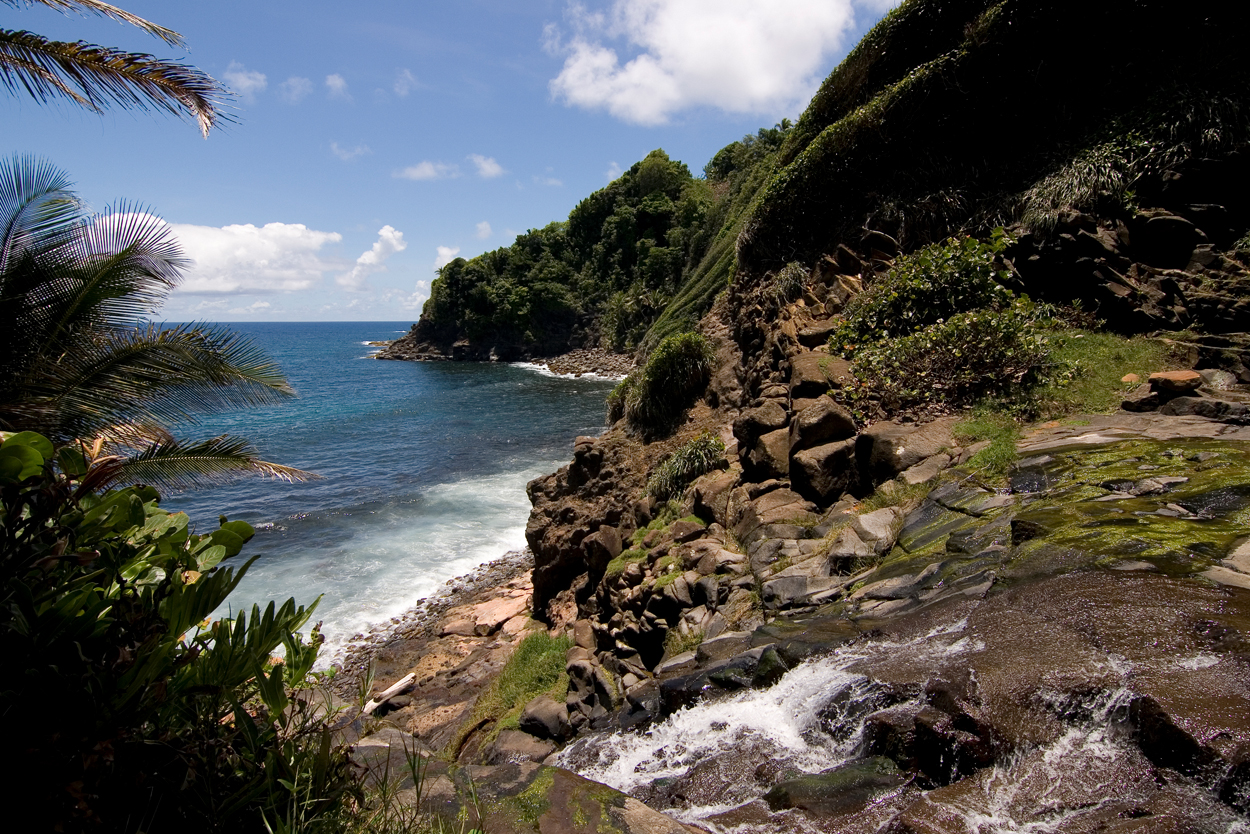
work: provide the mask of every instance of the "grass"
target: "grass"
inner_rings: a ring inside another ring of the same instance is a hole
[[[618,576],[623,573],[629,565],[639,563],[645,560],[647,556],[647,550],[639,548],[632,548],[624,551],[617,557],[608,564],[605,570],[605,576],[610,578]]]
[[[1161,341],[1144,337],[1125,338],[1114,334],[1077,330],[1061,330],[1051,336],[1051,362],[1059,371],[1051,380],[1030,391],[1027,398],[1037,404],[1038,417],[1054,418],[1074,413],[1107,413],[1117,410],[1124,397],[1138,383],[1122,383],[1121,378],[1134,373],[1144,382],[1152,372],[1181,366],[1172,348]]]
[[[1245,235],[1234,244],[1234,250],[1250,251],[1250,231]]]
[[[1005,474],[1018,457],[1016,445],[1021,433],[1020,424],[1008,414],[987,409],[974,410],[972,415],[954,426],[953,433],[957,440],[970,445],[982,441],[989,441],[991,445],[976,454],[968,463],[971,467],[991,477]]]
[[[900,479],[896,479],[882,484],[870,495],[860,503],[859,508],[861,514],[871,512],[889,507],[900,507],[921,499],[933,488],[933,483],[922,483],[910,485]]]
[[[693,650],[703,642],[703,631],[695,628],[683,635],[677,628],[672,628],[667,634],[664,642],[665,656],[669,658]]]
[[[665,501],[680,497],[690,483],[721,465],[724,460],[725,445],[720,439],[705,431],[680,447],[659,466],[647,480],[647,493]]]
[[[558,699],[563,697],[568,686],[568,678],[565,669],[567,652],[574,645],[567,635],[552,637],[544,630],[528,635],[518,646],[493,683],[478,699],[466,727],[478,726],[484,721],[493,721],[492,737],[501,730],[517,728],[521,711],[528,702],[538,695],[549,694]],[[460,738],[455,741],[457,747],[464,739]]]

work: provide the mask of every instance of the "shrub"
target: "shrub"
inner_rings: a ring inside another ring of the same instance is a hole
[[[308,696],[292,697],[292,690],[308,686],[319,643],[317,629],[308,643],[296,633],[314,610],[289,601],[213,623],[207,620],[239,582],[251,561],[236,571],[218,564],[238,554],[255,532],[246,523],[225,521],[209,534],[192,533],[187,515],[161,510],[156,490],[140,485],[97,494],[96,488],[115,476],[116,457],[93,462],[73,447],[56,449],[41,435],[24,432],[6,436],[0,450],[0,650],[13,671],[0,692],[0,713],[10,717],[9,732],[24,761],[9,788],[44,814],[42,827],[206,831],[261,831],[265,822],[297,806],[305,820],[331,814],[354,785],[341,750],[333,749],[323,711]],[[277,648],[286,647],[284,660],[270,659]]]
[[[893,409],[936,403],[966,404],[987,395],[1006,394],[1039,381],[1050,351],[1048,340],[1037,325],[1043,310],[1022,298],[1003,310],[988,308],[956,315],[901,338],[874,343],[860,350],[853,369],[856,376],[879,394],[885,407]]]
[[[770,292],[777,304],[782,305],[793,301],[802,296],[805,287],[807,272],[802,265],[796,262],[791,262],[778,271],[772,280],[770,287]]]
[[[650,355],[645,365],[634,372],[608,396],[608,410],[609,418],[618,409],[633,430],[648,435],[657,435],[671,430],[682,418],[685,412],[703,392],[709,382],[712,368],[713,352],[708,339],[695,332],[665,338]]]
[[[702,475],[717,468],[724,460],[725,444],[719,439],[706,431],[682,446],[670,456],[652,473],[647,483],[647,493],[663,501],[678,498],[689,484]]]
[[[983,308],[999,308],[1010,304],[1013,294],[1001,284],[1010,275],[1000,264],[998,256],[1012,240],[998,227],[987,242],[969,238],[952,238],[899,258],[883,278],[853,300],[847,309],[843,321],[830,337],[830,349],[851,358],[864,343],[908,336],[923,328],[942,322],[953,315]]]
[[[480,725],[483,720],[494,720],[493,732],[508,728],[516,728],[522,708],[536,696],[546,693],[561,699],[569,683],[565,669],[567,652],[572,646],[572,640],[566,635],[551,637],[545,629],[532,633],[523,639],[491,685],[479,698],[473,711],[473,718],[466,726],[471,728]]]

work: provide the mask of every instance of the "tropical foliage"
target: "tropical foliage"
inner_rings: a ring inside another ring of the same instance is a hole
[[[231,95],[219,82],[197,69],[179,62],[88,43],[53,41],[28,31],[0,29],[0,84],[12,93],[24,92],[40,102],[65,99],[99,113],[107,104],[129,109],[153,109],[194,118],[204,136],[224,117],[220,111]],[[137,27],[171,46],[186,47],[181,35],[100,0],[0,0],[15,9],[37,4],[68,13],[96,14]]]
[[[294,393],[277,367],[249,342],[224,328],[205,325],[159,326],[140,323],[153,314],[177,283],[187,264],[167,224],[140,208],[123,204],[95,216],[86,212],[60,170],[29,158],[16,158],[0,166],[0,399],[0,429],[37,431],[59,444],[80,440],[94,457],[119,457],[115,477],[176,485],[221,479],[245,469],[290,480],[308,477],[304,472],[262,461],[246,441],[228,436],[183,443],[171,435],[173,425],[192,421],[206,409],[275,403]]]
[[[688,485],[701,476],[725,464],[725,445],[720,439],[705,431],[679,448],[654,470],[647,480],[647,493],[662,501],[679,498]]]
[[[246,523],[222,519],[218,530],[195,533],[186,514],[163,511],[155,489],[136,486],[103,492],[119,462],[89,462],[75,445],[57,447],[41,434],[0,434],[0,650],[11,670],[0,690],[0,710],[22,766],[10,772],[8,789],[39,814],[44,829],[259,831],[297,807],[305,820],[330,815],[354,787],[341,752],[332,746],[324,706],[308,690],[319,641],[316,628],[307,640],[298,634],[316,606],[297,606],[294,600],[214,622],[208,619],[240,581],[251,561],[236,570],[219,565],[239,553],[254,532]],[[278,648],[286,649],[282,661],[271,659]]]
[[[612,423],[624,417],[630,430],[649,436],[661,435],[672,430],[683,418],[686,411],[705,390],[710,380],[714,355],[710,342],[699,333],[686,333],[665,338],[651,353],[644,366],[634,371],[610,393],[607,402],[607,418]]]

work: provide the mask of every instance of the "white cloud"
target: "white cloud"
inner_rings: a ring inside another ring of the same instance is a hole
[[[455,259],[460,251],[460,247],[437,246],[437,256],[434,262],[434,269],[437,270],[442,268]]]
[[[492,227],[488,221],[483,221],[476,224],[476,235],[478,239],[485,239],[490,237],[492,233]]]
[[[339,146],[337,142],[332,142],[330,147],[333,153],[339,158],[344,161],[349,161],[359,156],[371,153],[371,149],[366,145],[362,144],[350,149]]]
[[[260,227],[251,224],[214,227],[171,223],[171,228],[181,243],[185,254],[195,262],[178,289],[180,293],[213,295],[305,290],[319,282],[322,273],[335,266],[319,254],[326,244],[340,242],[341,234],[312,230],[301,224],[270,223]]]
[[[861,2],[875,10],[888,0],[775,0],[766,4],[753,0],[612,0],[610,7],[593,13],[576,2],[567,7],[574,34],[565,42],[556,26],[549,26],[544,34],[547,50],[565,56],[564,68],[549,84],[552,95],[580,108],[605,109],[621,120],[647,125],[663,124],[676,112],[696,106],[711,106],[732,113],[773,114],[794,110],[810,96],[828,68],[830,54],[838,50],[854,25],[854,3]]]
[[[331,74],[326,77],[325,84],[331,97],[347,100],[352,99],[348,90],[348,84],[344,77],[338,74]]]
[[[253,315],[259,313],[268,311],[272,305],[267,301],[260,300],[246,307],[241,307],[231,308],[228,312],[232,314],[236,314]]]
[[[336,282],[341,286],[354,291],[364,289],[366,279],[371,274],[385,270],[384,262],[392,255],[405,249],[408,243],[403,238],[403,233],[386,224],[378,233],[378,238],[370,249],[363,253],[357,258],[355,266],[348,272],[336,278]]]
[[[548,176],[540,176],[534,175],[533,180],[536,184],[554,187],[558,187],[563,185],[562,181],[556,178]]]
[[[264,91],[267,87],[267,79],[266,75],[257,71],[247,70],[240,62],[232,61],[223,75],[224,80],[230,88],[240,95],[243,100],[249,102],[254,100],[256,94]]]
[[[401,97],[405,97],[414,89],[418,86],[417,80],[410,70],[406,69],[402,69],[398,73],[395,81],[393,87],[395,94]]]
[[[606,179],[610,182],[619,178],[623,171],[620,165],[616,161],[610,162],[605,174]]]
[[[459,176],[459,169],[457,165],[425,160],[395,173],[394,177],[421,181],[454,178]]]
[[[501,165],[492,157],[488,157],[478,154],[471,154],[467,157],[475,165],[478,174],[481,178],[488,179],[497,177],[501,175],[505,172]]]
[[[279,93],[284,100],[291,104],[296,104],[312,92],[313,84],[310,79],[293,75],[279,85]]]

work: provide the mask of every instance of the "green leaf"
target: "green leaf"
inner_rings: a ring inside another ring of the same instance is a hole
[[[20,445],[30,447],[40,454],[43,459],[47,460],[53,456],[54,450],[51,441],[36,432],[28,431],[21,431],[11,436],[3,442],[4,447]]]
[[[246,522],[240,521],[227,521],[220,524],[220,529],[230,531],[243,540],[245,543],[253,538],[256,532],[254,527]]]
[[[11,445],[7,441],[4,446],[0,448],[0,476],[4,477],[6,481],[19,481],[40,474],[43,468],[44,458],[37,450],[28,445],[16,444]]]

